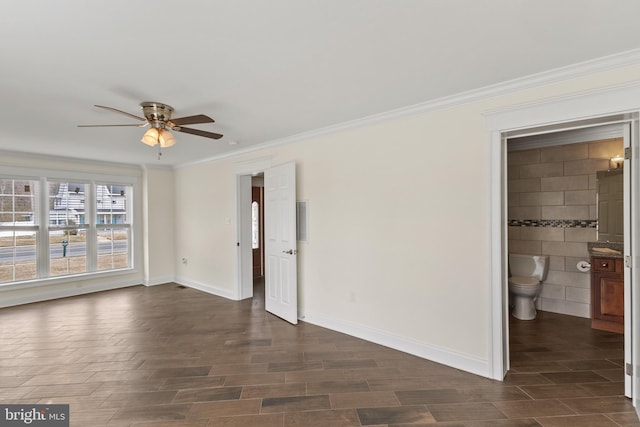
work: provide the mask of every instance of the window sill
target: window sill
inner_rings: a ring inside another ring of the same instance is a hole
[[[55,285],[60,284],[77,282],[133,274],[140,272],[135,268],[123,268],[125,269],[112,270],[99,272],[85,273],[73,275],[38,279],[27,280],[18,282],[8,282],[0,285],[0,292]]]

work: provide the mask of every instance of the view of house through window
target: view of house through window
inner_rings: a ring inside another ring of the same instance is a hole
[[[131,266],[131,214],[130,210],[132,191],[131,185],[45,180],[23,180],[0,178],[0,283],[15,282],[33,279],[71,275],[127,268]],[[43,183],[46,189],[45,200],[40,200],[39,189]]]

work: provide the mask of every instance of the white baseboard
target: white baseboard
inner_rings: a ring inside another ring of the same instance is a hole
[[[134,286],[141,285],[139,281],[125,281],[121,282],[111,282],[102,284],[98,284],[51,290],[50,288],[29,288],[29,295],[22,295],[8,298],[4,297],[0,300],[0,308],[8,307],[69,297],[91,293],[117,289]]]
[[[175,283],[195,289],[214,295],[222,297],[227,299],[234,300],[238,300],[237,296],[233,293],[227,290],[218,288],[212,285],[197,282],[181,278],[176,278],[174,281]]]
[[[156,278],[145,280],[144,285],[149,287],[150,286],[155,286],[175,282],[175,277],[164,277],[162,278]]]
[[[413,355],[448,366],[485,377],[491,378],[490,361],[472,356],[463,354],[443,348],[416,341],[409,338],[398,336],[388,332],[368,327],[364,325],[336,320],[320,315],[306,313],[300,316],[300,320],[319,326],[343,333]]]

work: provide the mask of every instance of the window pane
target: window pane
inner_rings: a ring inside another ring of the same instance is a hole
[[[13,179],[4,179],[0,178],[0,195],[12,195],[13,193]]]
[[[79,229],[77,230],[58,230],[49,232],[50,264],[50,276],[56,276],[83,273],[86,272],[86,229]]]
[[[35,205],[33,196],[15,196],[15,225],[33,225],[34,217],[34,205]]]
[[[33,226],[37,216],[36,213],[37,199],[36,195],[37,181],[24,180],[0,179],[0,225],[8,226]]]
[[[129,224],[130,221],[127,203],[127,198],[131,193],[131,187],[129,186],[106,184],[100,184],[96,186],[96,193],[97,203],[96,205],[97,213],[96,224]]]
[[[9,231],[5,230],[0,232],[0,283],[5,282],[34,279],[37,277],[36,262],[36,231]]]
[[[98,240],[97,244],[98,258],[97,268],[99,271],[129,267],[129,234],[130,230],[127,228],[101,228],[97,230],[97,236]]]
[[[14,199],[13,195],[0,195],[0,224],[5,225],[13,225],[14,219]]]
[[[49,220],[49,225],[71,225],[84,224],[84,220],[85,208],[84,204],[85,198],[86,184],[59,182],[49,182],[48,185],[49,209],[50,209]]]

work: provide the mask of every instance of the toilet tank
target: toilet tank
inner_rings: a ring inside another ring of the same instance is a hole
[[[515,276],[535,277],[541,282],[546,279],[549,267],[549,256],[543,255],[511,254],[509,254],[509,266],[511,274]]]

